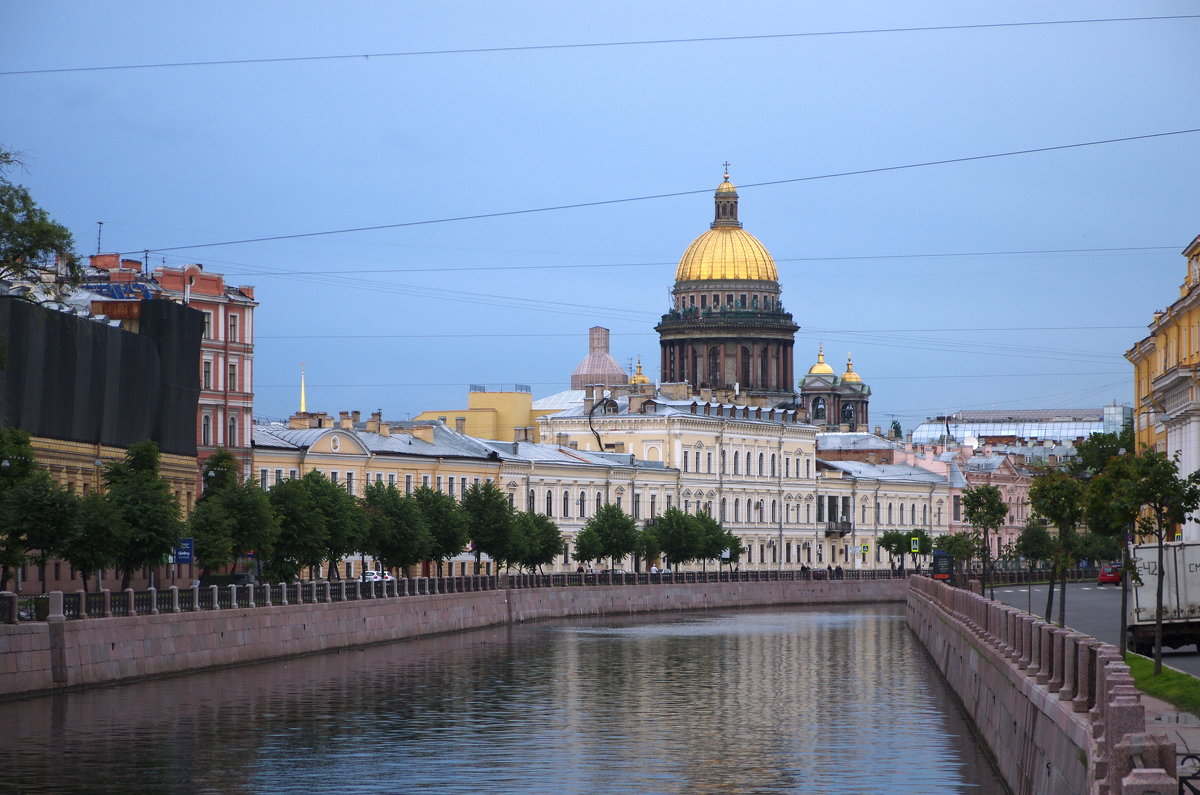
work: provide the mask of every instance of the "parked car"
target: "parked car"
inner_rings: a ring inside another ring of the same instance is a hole
[[[630,573],[622,569],[604,569],[599,573],[603,574],[624,575]]]
[[[373,582],[382,581],[383,579],[378,572],[372,571],[363,571],[360,575],[360,582]]]
[[[1100,568],[1097,578],[1097,587],[1103,586],[1106,583],[1121,584],[1121,576],[1120,567],[1113,565],[1105,565]]]

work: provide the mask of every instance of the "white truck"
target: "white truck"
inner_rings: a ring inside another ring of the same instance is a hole
[[[1168,543],[1164,545],[1163,565],[1164,579],[1163,602],[1163,647],[1177,648],[1191,644],[1200,644],[1200,543]],[[1127,620],[1130,650],[1146,655],[1152,652],[1154,639],[1156,595],[1159,574],[1157,543],[1132,547],[1133,560],[1140,582],[1131,583]]]

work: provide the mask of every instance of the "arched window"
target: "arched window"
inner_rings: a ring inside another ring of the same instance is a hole
[[[562,494],[562,510],[561,514],[562,518],[569,518],[570,514],[570,493],[565,489]]]
[[[533,489],[530,489],[527,494],[527,502],[526,511],[530,513],[535,513],[535,493]]]
[[[586,514],[586,495],[584,491],[580,491],[579,496],[579,518],[585,518]]]
[[[595,502],[595,510],[598,514],[602,507],[602,494],[599,492],[597,492]]]
[[[915,507],[916,509],[915,503],[910,505],[910,524],[916,524],[915,517]]]
[[[853,404],[847,404],[842,407],[841,414],[841,423],[853,426],[855,423],[855,410]]]
[[[740,522],[740,499],[735,498],[733,505],[734,511],[734,522]]]
[[[887,522],[889,525],[893,523],[893,504],[889,502],[887,509]]]
[[[773,477],[776,475],[776,455],[772,454],[770,461],[770,476]]]
[[[760,453],[758,459],[758,472],[759,476],[763,476],[765,473],[765,455],[762,453]]]
[[[772,522],[777,521],[777,502],[774,500],[772,500],[771,505],[771,510],[770,517]]]
[[[927,504],[922,506],[922,524],[927,526],[929,519],[929,507]]]
[[[547,489],[545,503],[545,512],[546,516],[553,516],[553,492]]]
[[[205,415],[202,417],[201,428],[201,444],[207,446],[212,444],[212,421],[210,415]]]
[[[726,451],[722,450],[720,454],[720,472],[728,472],[727,468]]]
[[[726,521],[727,509],[727,502],[725,498],[722,498],[720,502],[720,521]]]
[[[737,451],[735,451],[733,457],[733,474],[739,474],[739,467],[740,453]]]
[[[236,417],[230,417],[228,423],[228,434],[226,440],[226,447],[233,447],[237,446],[237,431],[238,421]]]
[[[823,397],[815,397],[812,402],[812,420],[826,420],[826,403]]]

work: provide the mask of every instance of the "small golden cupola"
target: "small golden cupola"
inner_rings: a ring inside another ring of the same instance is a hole
[[[834,370],[825,360],[823,353],[823,345],[820,345],[817,361],[808,371],[808,375],[834,375]]]
[[[852,356],[848,354],[846,371],[843,374],[841,378],[844,383],[860,383],[863,381],[857,372],[853,371]]]
[[[643,373],[641,360],[639,355],[637,362],[636,371],[630,378],[628,383],[631,385],[647,385],[651,383],[650,379]]]

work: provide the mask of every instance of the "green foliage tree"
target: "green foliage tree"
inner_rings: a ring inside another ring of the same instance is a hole
[[[700,547],[699,528],[694,516],[674,507],[667,510],[656,520],[654,528],[661,551],[673,567],[688,563],[698,557]]]
[[[1121,544],[1118,539],[1110,535],[1104,535],[1090,530],[1076,536],[1076,556],[1096,563],[1117,560],[1121,554]]]
[[[963,531],[939,536],[933,541],[935,548],[945,551],[953,557],[956,565],[960,569],[969,569],[970,562],[980,554],[981,539],[978,533],[974,531]]]
[[[1106,469],[1112,459],[1125,452],[1132,453],[1135,449],[1135,445],[1132,425],[1125,425],[1120,432],[1093,433],[1076,445],[1076,455],[1068,467],[1071,474],[1086,477],[1100,473]]]
[[[1084,515],[1084,486],[1079,479],[1066,472],[1051,468],[1035,477],[1030,487],[1029,500],[1037,515],[1043,517],[1058,529],[1057,541],[1046,608],[1046,620],[1050,622],[1053,609],[1055,580],[1063,574],[1075,552],[1075,530]],[[1066,578],[1061,576],[1058,625],[1065,626]]]
[[[553,520],[543,514],[528,512],[514,513],[515,536],[520,539],[519,551],[513,560],[518,566],[532,573],[545,565],[552,563],[561,552],[563,544],[561,532]]]
[[[1148,449],[1134,459],[1134,475],[1131,497],[1144,511],[1137,521],[1140,534],[1155,537],[1157,546],[1157,572],[1164,572],[1164,546],[1167,536],[1175,531],[1200,505],[1200,471],[1182,478],[1179,473],[1178,460]],[[1164,578],[1161,574],[1157,579],[1155,620],[1154,675],[1160,675],[1162,667],[1162,625]]]
[[[289,479],[274,485],[268,494],[270,503],[279,521],[279,534],[273,551],[264,567],[265,574],[271,581],[288,582],[297,579],[304,568],[314,569],[321,564],[327,547],[325,514],[317,510],[315,497],[305,479]]]
[[[5,510],[3,520],[8,532],[20,540],[26,555],[39,570],[42,592],[46,592],[45,568],[49,559],[63,554],[70,539],[70,531],[77,519],[78,499],[54,483],[48,473],[38,470],[13,486],[5,495]]]
[[[371,553],[388,568],[397,568],[403,570],[429,559],[433,548],[433,539],[420,506],[415,498],[401,494],[395,486],[376,482],[368,485],[363,498],[367,529],[362,548]]]
[[[365,539],[366,519],[360,503],[340,485],[329,480],[320,471],[311,470],[300,479],[311,494],[313,507],[324,518],[324,551],[323,562],[328,563],[328,573],[331,579],[340,579],[341,575],[337,565],[339,561],[361,548]]]
[[[232,519],[221,500],[211,498],[198,500],[188,520],[188,531],[193,539],[193,553],[196,564],[201,568],[202,577],[207,578],[213,571],[218,570],[229,564],[233,560]]]
[[[894,558],[899,558],[901,568],[905,568],[905,557],[913,551],[912,538],[918,538],[917,554],[931,554],[933,547],[933,540],[924,529],[917,529],[910,532],[895,530],[887,531],[881,535],[876,543],[879,547],[887,552]]]
[[[204,489],[197,502],[202,502],[220,493],[225,490],[241,483],[241,464],[234,454],[226,448],[220,447],[201,465],[201,477]]]
[[[593,527],[585,526],[575,536],[575,549],[572,555],[574,560],[582,564],[590,564],[594,561],[600,560],[603,556],[603,549],[599,532]]]
[[[462,496],[462,509],[467,519],[468,532],[474,544],[476,575],[481,571],[481,554],[486,554],[499,564],[512,547],[512,534],[513,510],[506,495],[489,480],[472,485]]]
[[[26,563],[26,546],[24,536],[5,517],[11,512],[7,505],[10,494],[16,486],[31,477],[38,469],[28,433],[14,428],[0,427],[0,523],[0,578],[0,590],[7,590],[11,573]]]
[[[438,575],[441,576],[443,563],[464,551],[470,541],[467,517],[457,501],[451,496],[427,487],[420,487],[414,491],[412,495],[421,510],[432,539],[430,558],[436,561],[438,569]]]
[[[156,567],[164,561],[178,543],[182,526],[179,506],[169,484],[159,473],[160,453],[156,442],[146,441],[129,446],[124,460],[109,464],[103,475],[107,484],[107,497],[114,507],[120,520],[120,530],[115,557],[122,574],[121,589],[128,589],[133,570],[145,566]]]
[[[72,236],[66,227],[52,220],[46,211],[39,207],[25,187],[12,183],[7,176],[8,169],[21,164],[17,153],[0,149],[0,279],[19,281],[40,280],[41,272],[53,269],[59,282],[63,284],[78,282],[80,272]]]
[[[696,557],[705,562],[720,559],[723,553],[728,552],[731,563],[737,562],[740,558],[742,548],[740,540],[725,530],[721,523],[705,511],[691,517],[696,526],[697,542]]]
[[[610,568],[614,568],[627,556],[633,553],[638,541],[638,530],[635,521],[618,506],[613,503],[605,503],[585,524],[585,529],[590,528],[595,531],[599,539],[601,558],[609,558]]]
[[[1135,456],[1132,452],[1132,439],[1131,446],[1120,448],[1088,482],[1085,498],[1085,512],[1087,524],[1092,532],[1111,539],[1118,546],[1122,564],[1120,622],[1119,636],[1122,656],[1128,651],[1127,613],[1130,584],[1134,570],[1129,551],[1129,541],[1133,534],[1140,508],[1140,504],[1134,492],[1137,478]]]
[[[116,509],[106,496],[98,492],[93,492],[80,499],[77,520],[72,527],[62,557],[70,563],[79,574],[86,592],[91,576],[115,564],[115,551],[119,539],[121,522]]]
[[[965,519],[974,528],[982,534],[981,548],[983,567],[984,587],[990,587],[990,598],[995,599],[992,571],[991,534],[998,530],[1008,515],[1008,508],[998,487],[993,485],[981,485],[964,490],[962,504]]]
[[[638,540],[634,552],[635,556],[646,562],[648,568],[653,561],[658,560],[662,553],[662,547],[657,527],[658,519],[653,522],[648,522],[644,524],[638,535]]]
[[[1056,541],[1051,535],[1044,520],[1036,517],[1028,522],[1019,535],[1015,544],[1016,552],[1030,562],[1039,561],[1049,562],[1053,560],[1056,550]]]

